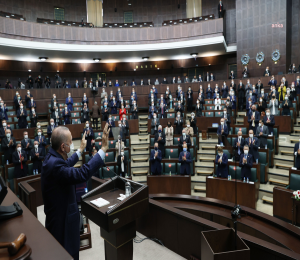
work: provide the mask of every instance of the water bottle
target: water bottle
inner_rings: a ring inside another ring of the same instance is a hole
[[[267,149],[267,145],[265,145],[265,149]]]
[[[125,175],[125,178],[128,178],[127,172]]]
[[[64,121],[64,125],[65,127],[65,123]]]
[[[171,159],[170,156],[169,154],[169,159]]]
[[[85,193],[89,192],[88,191],[87,187],[86,189],[85,187]]]
[[[128,197],[131,195],[131,186],[129,182],[126,182],[125,187],[125,196]]]
[[[7,160],[6,164],[9,165],[9,161]]]
[[[169,174],[171,176],[172,175],[171,172],[171,170]]]
[[[232,179],[230,174],[230,176],[230,182]]]
[[[228,180],[230,180],[230,176],[228,174]]]
[[[249,183],[249,178],[247,178],[247,183]]]
[[[244,176],[243,182],[245,183],[245,178]]]

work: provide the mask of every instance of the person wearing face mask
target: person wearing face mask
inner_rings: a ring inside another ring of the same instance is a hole
[[[69,110],[67,105],[66,104],[63,111],[62,109],[62,115],[61,117],[63,118],[64,122],[65,125],[70,124],[70,121],[71,111]]]
[[[296,90],[297,94],[300,94],[300,76],[297,76],[297,77],[294,83]]]
[[[198,82],[203,82],[202,75],[199,75],[198,78]]]
[[[102,111],[102,121],[107,121],[110,113],[110,109],[107,104],[107,102],[104,102],[103,107],[101,113]]]
[[[131,96],[135,97],[134,98],[134,100],[136,100],[137,102],[138,98],[135,88],[132,88],[131,92]]]
[[[250,90],[252,93],[253,88],[252,84],[251,84],[249,79],[248,78],[247,83],[245,87],[245,97],[249,96]]]
[[[124,143],[126,143],[126,137],[129,136],[129,125],[127,119],[125,115],[124,114],[122,119],[121,117],[121,131],[120,135]]]
[[[261,116],[264,114],[266,107],[267,109],[267,105],[266,103],[262,97],[260,97],[258,101],[257,107],[257,111],[259,112]]]
[[[1,146],[2,150],[4,153],[4,159],[6,163],[8,160],[10,164],[12,161],[12,155],[15,150],[16,146],[16,142],[15,138],[11,135],[11,131],[10,129],[6,129],[5,133],[5,137],[1,139]]]
[[[124,151],[125,147],[126,149],[124,141],[122,140],[120,135],[119,134],[117,142],[115,144],[116,156],[118,159],[119,153],[119,151],[122,150]],[[121,124],[120,122],[122,121],[119,121],[119,124]]]
[[[181,78],[179,75],[177,78],[177,82],[175,83],[181,84],[182,83]]]
[[[171,97],[170,99],[171,95],[170,97],[171,94],[168,86],[167,89],[164,95],[164,102],[168,108],[169,106],[170,108],[170,103]]]
[[[35,109],[36,111],[36,103],[33,98],[34,97],[31,97],[29,105],[29,108],[30,110]]]
[[[149,108],[149,119],[155,118],[154,117],[154,113],[155,115],[158,111],[156,107],[154,102],[151,102],[151,106]]]
[[[124,104],[121,104],[121,109],[119,111],[119,118],[123,118],[124,114],[126,117],[127,112]]]
[[[117,104],[118,108],[122,108],[123,107],[121,106],[126,107],[126,104],[123,98],[124,97],[119,97],[119,101],[118,99]]]
[[[268,84],[270,86],[275,86],[276,89],[277,81],[274,76],[273,74]]]
[[[39,75],[35,80],[36,86],[39,90],[40,89],[42,88],[43,80],[41,77],[41,75]]]
[[[198,97],[196,103],[196,107],[199,102],[201,108],[202,110],[205,103],[205,98],[203,93],[201,89],[199,93],[198,92]]]
[[[46,153],[46,152],[45,148],[47,144],[47,142],[45,136],[42,135],[42,132],[40,128],[38,131],[38,136],[36,136],[34,140],[37,141],[38,141],[39,149],[40,147],[43,151],[45,155]]]
[[[193,103],[193,91],[189,85],[186,95],[187,97],[187,111],[190,112],[191,112],[193,108],[192,109]]]
[[[196,83],[198,81],[196,75],[195,75],[192,80],[192,83]]]
[[[190,121],[190,125],[193,129],[193,134],[196,135],[198,134],[197,129],[197,120],[195,116],[195,113],[193,112],[192,111]]]
[[[299,138],[299,142],[296,143],[294,147],[294,149],[295,163],[294,167],[298,169],[296,170],[300,170],[300,140]]]
[[[151,171],[151,175],[161,175],[162,171],[161,162],[162,158],[162,154],[160,150],[158,148],[158,144],[156,141],[154,144],[154,150],[151,151],[150,158]]]
[[[45,81],[44,79],[45,87],[46,88],[48,88],[48,90],[51,86],[51,79],[48,77],[50,76],[46,76]]]
[[[8,114],[7,116],[8,110],[8,109],[6,105],[3,101],[4,100],[0,100],[0,112],[2,115],[2,119],[0,120],[8,120]],[[0,121],[0,123],[0,128],[2,125]]]
[[[270,76],[271,73],[268,66],[267,66],[263,76]]]
[[[179,155],[179,163],[181,163],[180,170],[180,174],[183,175],[190,175],[191,171],[190,170],[190,165],[192,162],[192,158],[190,153],[187,149],[187,143],[183,144],[183,150]]]
[[[46,217],[45,227],[74,259],[79,259],[80,237],[80,219],[76,196],[76,186],[87,182],[99,168],[104,166],[104,158],[108,145],[108,137],[107,126],[105,126],[102,138],[102,146],[98,153],[87,163],[80,168],[73,167],[79,160],[86,146],[85,134],[83,135],[79,149],[73,154],[73,145],[71,132],[65,127],[58,127],[53,131],[51,139],[52,146],[45,157],[42,168],[41,175],[41,187],[44,204],[44,210]]]
[[[260,94],[258,96],[258,101],[259,103],[261,98],[264,102],[266,102],[268,101],[268,95],[269,94],[265,93],[264,89],[261,89]]]
[[[234,92],[235,95],[236,91],[236,85],[234,81],[235,80],[232,80],[230,85],[230,89],[231,87]]]
[[[23,107],[23,103],[22,105],[21,103],[20,108],[17,113],[18,123],[19,129],[22,129],[27,127],[28,126],[27,119],[27,113],[26,109]]]
[[[250,91],[248,97],[247,95],[246,100],[251,100],[251,104],[254,104],[255,102],[255,98],[252,92],[253,91]]]
[[[242,132],[240,131],[238,131],[238,136],[239,137],[235,138],[234,142],[235,156],[235,161],[240,161],[240,156],[243,152],[243,148],[245,144],[245,141],[243,137],[242,139]]]
[[[81,113],[81,123],[85,123],[86,121],[90,121],[90,112],[87,106],[87,104],[84,104],[84,106]]]
[[[196,105],[196,117],[201,117],[202,115],[202,108],[200,104],[199,100],[197,100]]]
[[[245,89],[244,85],[240,79],[240,82],[237,87],[238,95],[238,100],[239,110],[242,111],[244,106],[244,99],[245,93]]]
[[[55,76],[55,88],[61,88],[62,83],[62,79],[59,75],[59,74],[58,72]]]
[[[213,74],[212,72],[210,76],[210,81],[215,81],[216,80],[214,75]]]
[[[156,78],[154,84],[155,85],[159,85],[160,84],[158,78]]]
[[[136,86],[135,80],[133,78],[132,81],[130,85],[132,86]]]
[[[168,121],[167,126],[165,129],[165,137],[166,141],[165,145],[168,146],[172,146],[173,144],[173,140],[174,130],[172,125],[170,121]]]
[[[144,84],[143,79],[141,79],[140,84],[142,87]]]
[[[221,100],[219,96],[219,94],[217,94],[215,99],[214,102],[215,108],[213,109],[217,110],[221,110]]]
[[[167,112],[166,114],[167,109],[166,105],[162,102],[161,102],[158,109],[157,110],[159,114],[159,117],[162,118],[167,118]]]
[[[224,81],[221,89],[222,93],[222,98],[227,98],[228,94],[228,87],[225,81]]]
[[[114,120],[113,120],[111,115],[109,115],[109,117],[106,123],[108,124],[109,128],[109,138],[113,138],[114,137],[113,134],[112,128],[115,127],[115,123]]]
[[[14,165],[14,178],[17,178],[26,177],[28,172],[28,167],[26,163],[27,161],[27,156],[26,152],[22,150],[20,142],[17,146],[16,150],[13,152],[12,157],[12,161]]]
[[[44,132],[42,128],[41,127],[40,123],[38,122],[37,121],[37,126],[34,133],[34,137],[37,137],[38,135],[38,130],[40,129],[43,136],[44,136]]]
[[[290,96],[286,95],[284,101],[282,101],[282,109],[283,107],[282,114],[284,116],[288,116],[292,115],[290,113],[290,108],[292,107],[292,103],[289,99],[289,97]]]
[[[94,140],[94,134],[93,130],[90,126],[89,121],[86,121],[85,126],[84,130],[83,128],[83,133],[85,133],[86,141],[87,141],[86,146],[86,150],[89,151],[89,148],[90,150],[92,140]],[[108,130],[109,132],[109,129]]]
[[[158,131],[158,126],[160,125],[160,121],[158,117],[157,119],[157,114],[155,113],[153,113],[153,119],[151,121],[151,135],[155,135]]]
[[[177,113],[177,115],[175,119],[174,124],[176,126],[175,130],[175,134],[180,134],[182,133],[183,125],[183,120],[180,113]]]
[[[184,83],[190,83],[190,80],[187,75],[184,80]]]
[[[250,153],[253,157],[253,161],[257,161],[255,160],[259,159],[259,155],[258,148],[260,145],[259,146],[259,141],[257,137],[254,137],[254,132],[253,130],[249,130],[249,138],[245,138],[245,146],[246,144],[249,148],[249,155]]]
[[[168,84],[168,82],[166,78],[164,76],[164,78],[161,84]]]
[[[85,76],[82,83],[82,88],[87,88],[87,85],[88,83]]]
[[[256,131],[256,129],[258,126],[259,121],[260,117],[260,113],[257,111],[256,110],[256,106],[254,105],[251,106],[251,111],[249,111],[248,116],[249,130],[252,129],[250,130]]]
[[[84,104],[87,104],[88,107],[89,101],[89,100],[85,92],[82,99],[82,106],[84,106]]]
[[[224,143],[224,139],[228,136],[229,130],[226,124],[225,125],[225,121],[224,118],[221,118],[220,122],[220,126],[219,124],[217,131],[218,139],[218,144]]]
[[[297,93],[297,91],[296,91],[294,82],[292,82],[290,93],[290,100],[292,101],[296,101]]]
[[[33,147],[33,143],[31,139],[29,139],[28,134],[28,132],[27,131],[23,132],[23,134],[24,139],[21,142],[21,146],[22,150],[24,150],[27,156],[27,158],[29,158],[30,152]]]
[[[27,94],[25,96],[25,100],[26,108],[30,108],[31,99],[33,98],[33,97],[29,90],[27,90]]]
[[[93,121],[93,125],[96,129],[97,131],[98,129],[98,119],[100,115],[100,109],[98,105],[97,106],[97,101],[95,101],[93,106],[92,109],[92,113],[91,111]]]
[[[228,131],[230,131],[231,117],[226,108],[226,106],[223,110],[223,115],[220,117],[223,118],[226,125],[227,125]]]
[[[279,102],[283,102],[285,100],[286,90],[286,85],[285,87],[283,83],[281,83],[280,87],[278,89],[278,96],[279,96],[278,100]]]
[[[210,84],[208,84],[208,86],[206,90],[206,99],[212,99],[213,94],[212,96],[212,90],[210,86]]]
[[[275,92],[273,92],[271,97],[273,98],[269,101],[268,107],[270,110],[271,115],[276,116],[278,115],[278,99],[276,99],[276,96]]]
[[[186,128],[182,129],[185,130],[186,135],[189,136],[190,136],[191,141],[191,145],[195,145],[193,143],[194,129],[191,125],[191,121],[189,120],[187,120],[186,123]]]
[[[26,81],[27,84],[29,89],[33,89],[34,80],[33,79],[30,74],[29,75]]]
[[[38,147],[38,142],[36,141],[34,141],[34,143],[33,147],[30,152],[31,161],[33,162],[33,168],[34,170],[38,170],[38,173],[41,173],[42,167],[42,162],[45,156],[42,149]]]
[[[125,177],[127,172],[128,172],[127,169],[128,161],[126,155],[125,156],[124,151],[122,148],[121,153],[121,154],[117,156],[118,173],[119,176],[124,177]]]
[[[235,76],[234,71],[231,71],[229,77],[229,79],[235,79]]]
[[[38,116],[36,112],[36,109],[35,108],[31,108],[30,112],[31,128],[35,128],[37,124]]]
[[[244,180],[245,177],[246,181],[248,178],[250,182],[251,180],[251,169],[253,165],[254,158],[253,157],[249,151],[249,147],[250,146],[246,145],[244,147],[244,153],[240,156],[239,167],[241,167],[241,180]]]
[[[51,111],[53,112],[54,111],[54,107],[59,105],[58,104],[56,97],[56,94],[53,94],[53,98],[51,100]]]
[[[242,74],[243,79],[244,78],[248,78],[249,77],[249,73],[247,67],[248,66],[245,66],[243,71]]]
[[[180,139],[178,145],[181,152],[183,148],[184,143],[185,145],[186,143],[188,151],[191,145],[191,140],[189,134],[188,136],[185,129],[182,130],[182,136],[181,134]]]
[[[118,106],[115,96],[113,96],[111,101],[109,101],[111,110],[111,114],[117,114],[117,110]]]
[[[228,178],[228,156],[224,153],[223,152],[223,148],[219,146],[217,149],[217,154],[215,162],[216,165],[218,166],[216,172],[216,176],[220,178]]]
[[[101,99],[101,103],[102,105],[105,101],[105,97],[107,101],[108,100],[107,95],[106,89],[103,87],[101,91],[101,95],[100,93]]]
[[[259,121],[259,125],[256,130],[256,135],[258,139],[259,143],[259,147],[263,149],[264,149],[267,144],[267,138],[269,134],[268,127],[264,125],[263,121],[261,118]]]
[[[287,87],[288,86],[288,82],[285,77],[282,77],[281,82],[282,85],[283,83],[283,86]]]
[[[8,126],[6,119],[4,119],[0,122],[2,123],[0,127],[0,139],[1,139],[5,138],[6,134],[5,133],[8,128],[11,132],[12,134],[12,130],[10,126]],[[10,135],[13,136],[13,134]]]
[[[227,110],[227,112],[231,117],[232,113],[232,109],[236,110],[235,109],[235,104],[236,104],[235,100],[235,96],[228,96],[226,101],[225,103],[225,107]]]
[[[50,144],[51,137],[53,130],[57,127],[54,122],[54,119],[50,119],[50,123],[47,127],[48,145],[49,144]]]
[[[213,91],[213,98],[214,100],[217,96],[218,94],[220,98],[221,96],[220,91],[220,87],[219,89],[218,84],[216,84],[215,89]]]
[[[177,106],[175,110],[176,112],[180,112],[181,114],[181,116],[184,110],[184,107],[185,101],[183,96],[181,96],[181,97],[178,101]]]
[[[14,101],[16,112],[19,110],[20,106],[20,105],[22,102],[22,98],[18,92],[16,95],[16,99],[14,99]]]
[[[115,87],[119,87],[120,85],[118,81],[118,79],[116,79],[116,81],[114,85]]]
[[[260,94],[261,92],[264,88],[263,87],[263,82],[262,84],[260,79],[259,78],[258,82],[255,87],[256,89],[257,94]]]
[[[135,95],[131,95],[131,97],[129,101],[130,109],[133,105],[133,103],[137,101],[135,97]]]
[[[58,107],[54,107],[54,113],[53,111],[51,115],[51,119],[55,120],[54,121],[54,123],[57,127],[60,123],[60,115]]]
[[[67,104],[69,112],[70,111],[74,110],[73,109],[73,98],[71,97],[71,93],[68,93],[68,97],[66,99],[65,104]]]
[[[157,143],[158,143],[158,148],[161,152],[162,158],[166,157],[165,156],[165,148],[166,138],[165,134],[162,129],[162,127],[160,124],[158,127],[158,131],[155,135],[154,142]]]
[[[249,116],[250,113],[251,115],[251,111],[253,103],[251,98],[249,97],[247,102],[246,103],[246,111],[247,111],[246,115]]]

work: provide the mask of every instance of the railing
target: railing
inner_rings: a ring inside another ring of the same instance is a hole
[[[173,20],[166,20],[161,24],[164,26],[168,26],[179,25],[183,24],[199,22],[204,21],[210,20],[215,18],[214,14],[210,14],[212,15],[201,16],[199,17],[189,18]]]

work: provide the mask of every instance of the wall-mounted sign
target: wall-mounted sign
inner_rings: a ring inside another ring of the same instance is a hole
[[[275,23],[277,24],[272,24],[272,28],[283,28],[283,24]]]

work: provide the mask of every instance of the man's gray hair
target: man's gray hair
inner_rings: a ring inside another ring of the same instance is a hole
[[[69,131],[68,127],[60,126],[54,129],[51,136],[51,140],[52,148],[56,151],[58,150],[62,143],[68,142],[67,141],[67,134]]]

